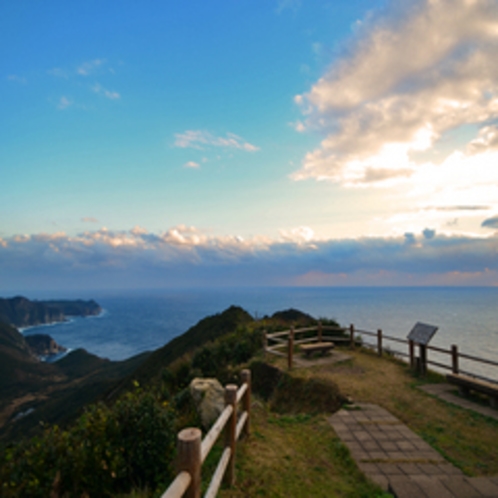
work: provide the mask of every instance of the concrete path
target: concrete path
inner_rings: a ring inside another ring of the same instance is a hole
[[[456,387],[446,383],[441,383],[439,384],[428,384],[419,386],[420,389],[428,393],[453,404],[460,406],[460,407],[474,411],[488,417],[498,420],[498,410],[494,409],[489,406],[483,406],[469,399],[454,394]]]
[[[331,416],[329,421],[339,437],[349,449],[360,469],[371,479],[398,498],[454,498],[489,497],[498,498],[498,478],[466,478],[461,471],[449,463],[435,450],[395,417],[381,407],[370,404],[357,403],[347,410],[343,409]]]

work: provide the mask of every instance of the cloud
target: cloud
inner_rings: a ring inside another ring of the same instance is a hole
[[[81,76],[88,76],[94,73],[99,68],[104,65],[105,65],[106,61],[105,59],[95,59],[90,61],[85,62],[79,65],[76,70],[76,73]]]
[[[284,233],[277,239],[258,237],[247,239],[236,236],[212,236],[194,226],[179,225],[161,233],[152,233],[139,226],[127,231],[114,231],[104,228],[70,237],[64,233],[23,235],[0,239],[0,280],[5,288],[33,288],[41,282],[47,288],[79,285],[89,288],[185,285],[329,285],[367,284],[404,285],[412,284],[429,285],[436,283],[455,284],[498,285],[498,261],[496,257],[497,235],[484,238],[439,235],[433,230],[427,229],[422,233],[408,233],[404,236],[389,238],[368,238],[333,240],[315,240],[311,231],[304,226]]]
[[[23,85],[27,84],[27,78],[25,77],[20,76],[12,74],[7,76],[7,80],[10,81],[18,83]]]
[[[490,152],[496,147],[496,126],[488,124],[498,118],[498,67],[495,62],[498,45],[498,10],[493,0],[422,0],[403,4],[406,11],[362,23],[350,48],[312,88],[308,93],[296,96],[295,100],[306,116],[306,127],[327,135],[319,147],[306,155],[300,170],[294,173],[293,180],[310,178],[333,181],[348,186],[362,186],[413,181],[413,176],[420,166],[413,158],[421,151],[429,151],[452,130],[471,125],[481,129],[477,138],[469,144],[467,153]]]
[[[192,161],[190,161],[186,163],[185,162],[184,167],[189,168],[195,169],[200,168],[200,164],[196,162]]]
[[[73,101],[66,97],[67,96],[62,96],[59,100],[57,107],[58,109],[63,110],[73,105]]]
[[[111,100],[121,99],[119,98],[121,97],[119,93],[115,91],[110,91],[106,89],[101,85],[97,82],[96,84],[92,86],[92,91],[97,94],[101,95]]]
[[[58,78],[68,79],[69,77],[69,72],[61,68],[55,67],[57,68],[55,68],[48,70],[47,69],[47,74],[51,75]]]
[[[294,13],[295,13],[300,9],[302,4],[302,0],[278,0],[276,10],[277,14],[281,14],[282,12],[286,10],[290,10]]]
[[[85,217],[81,219],[82,222],[87,223],[98,223],[98,220],[96,218],[92,217]]]
[[[493,228],[498,229],[498,215],[487,219],[483,221],[481,225],[482,227]]]
[[[210,146],[214,147],[231,148],[242,150],[249,152],[254,152],[260,150],[258,147],[249,143],[237,135],[228,132],[225,137],[218,137],[211,134],[210,132],[201,130],[188,130],[183,133],[175,134],[175,139],[174,146],[182,148],[192,148],[202,150]]]

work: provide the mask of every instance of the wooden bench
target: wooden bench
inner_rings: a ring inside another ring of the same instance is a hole
[[[476,391],[488,395],[490,399],[490,404],[494,409],[498,408],[498,384],[496,383],[489,382],[461,374],[455,374],[451,373],[446,375],[446,378],[449,383],[457,385],[462,395],[468,395],[470,390]]]
[[[334,342],[314,342],[316,343],[301,344],[300,347],[307,357],[311,354],[315,352],[321,352],[323,355],[334,348]]]

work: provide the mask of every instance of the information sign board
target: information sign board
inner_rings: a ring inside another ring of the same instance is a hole
[[[417,344],[427,345],[435,333],[438,329],[438,327],[431,325],[426,324],[419,322],[417,322],[408,335],[408,339],[412,341]]]

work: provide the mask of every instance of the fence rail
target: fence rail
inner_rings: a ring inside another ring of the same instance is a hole
[[[199,428],[186,428],[179,432],[177,439],[177,462],[178,474],[168,488],[160,498],[200,498],[201,492],[201,467],[224,429],[225,431],[225,446],[215,471],[205,494],[203,498],[214,498],[218,492],[223,480],[229,485],[233,484],[235,478],[234,471],[236,443],[242,434],[248,436],[250,432],[251,378],[250,370],[243,370],[241,374],[243,384],[238,390],[236,385],[230,384],[225,387],[225,408],[201,442],[202,434]],[[237,406],[240,402],[242,406],[242,412],[238,418]]]
[[[461,369],[459,365],[461,359],[472,362],[498,367],[498,361],[479,357],[460,352],[457,345],[452,345],[450,349],[433,346],[417,344],[407,339],[384,335],[381,329],[376,332],[358,329],[352,325],[348,328],[328,326],[322,326],[320,321],[317,326],[298,329],[292,327],[288,330],[265,334],[265,350],[269,353],[281,356],[287,356],[289,369],[293,367],[295,346],[301,344],[330,341],[336,343],[348,343],[351,349],[355,348],[360,336],[376,337],[376,343],[363,343],[362,345],[376,350],[380,357],[385,353],[395,354],[402,357],[409,358],[409,363],[413,369],[417,369],[420,373],[426,374],[428,364],[456,373],[463,373],[482,380],[498,383],[498,370],[495,379],[489,378],[476,373]],[[428,351],[451,356],[448,364],[428,358]],[[402,351],[397,351],[385,346],[385,341],[403,344],[408,347],[408,352]],[[309,336],[299,339],[295,338],[303,333]],[[327,332],[343,333],[342,337]],[[307,333],[315,331],[317,335],[311,336]],[[420,354],[416,357],[416,347],[418,348]]]

